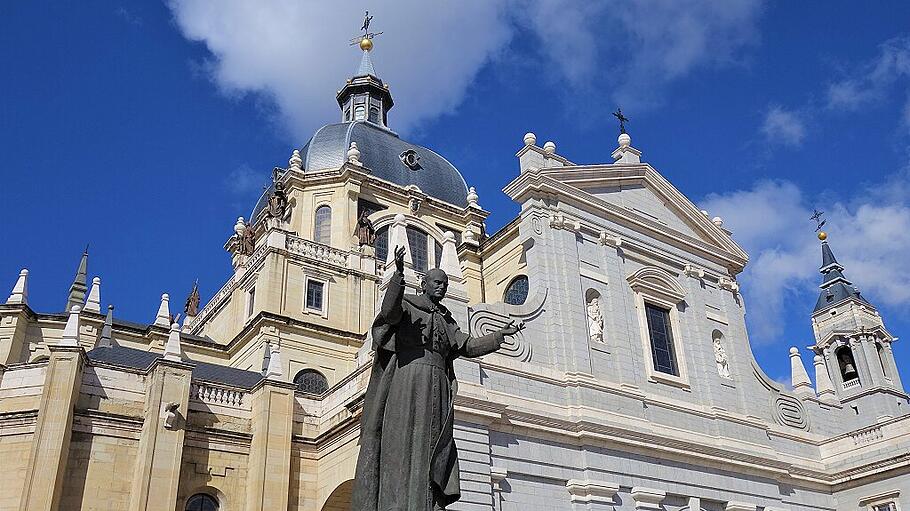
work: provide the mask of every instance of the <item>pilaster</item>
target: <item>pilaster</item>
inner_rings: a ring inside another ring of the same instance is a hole
[[[6,310],[0,317],[0,364],[7,365],[26,361],[21,359],[26,339],[26,332],[28,324],[27,310],[27,306],[21,305],[13,309]]]
[[[140,438],[131,493],[130,511],[162,511],[175,509],[185,434],[185,416],[188,406],[191,379],[192,365],[184,362],[162,359],[157,359],[147,378],[144,422]]]
[[[289,492],[291,443],[294,405],[294,385],[270,380],[263,380],[252,393],[252,424],[253,436],[250,448],[246,506],[247,511],[262,511],[283,510],[288,508]]]
[[[22,496],[19,503],[19,511],[57,511],[63,488],[64,474],[68,459],[74,410],[80,392],[85,355],[81,346],[49,346],[50,356],[29,457]]]

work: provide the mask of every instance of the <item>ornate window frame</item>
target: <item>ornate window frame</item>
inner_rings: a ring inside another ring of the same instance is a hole
[[[661,268],[647,266],[639,269],[626,278],[634,293],[634,302],[637,313],[645,367],[648,382],[663,383],[686,389],[690,389],[684,346],[680,324],[678,307],[685,297],[686,292],[673,275]],[[673,348],[679,376],[657,371],[654,366],[650,335],[646,313],[646,303],[669,311]]]
[[[882,506],[893,504],[894,511],[901,511],[902,508],[899,500],[900,490],[897,489],[861,498],[859,501],[859,507],[861,510],[876,511]]]

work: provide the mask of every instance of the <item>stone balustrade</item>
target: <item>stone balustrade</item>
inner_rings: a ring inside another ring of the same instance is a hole
[[[348,262],[349,253],[326,245],[294,236],[288,235],[286,239],[286,248],[290,253],[334,265],[339,266],[346,266]]]
[[[196,402],[228,408],[233,408],[238,410],[247,411],[251,409],[247,398],[247,394],[244,390],[221,385],[212,384],[207,382],[194,381],[191,385],[190,394],[191,403]]]

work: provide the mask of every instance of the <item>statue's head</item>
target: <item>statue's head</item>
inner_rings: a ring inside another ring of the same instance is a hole
[[[436,268],[428,271],[422,282],[422,290],[432,301],[437,303],[445,297],[448,285],[448,277],[443,270]]]

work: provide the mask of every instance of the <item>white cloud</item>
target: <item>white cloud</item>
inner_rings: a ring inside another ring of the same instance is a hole
[[[769,108],[765,115],[761,130],[767,141],[772,142],[781,143],[793,147],[798,147],[802,144],[806,135],[806,128],[805,123],[799,114],[792,111],[784,110],[780,105],[776,105]]]
[[[478,72],[489,62],[497,60],[520,28],[537,36],[543,61],[527,58],[535,77],[554,80],[560,87],[591,88],[594,76],[598,79],[597,87],[611,89],[614,99],[629,109],[655,103],[664,85],[685,76],[700,66],[731,62],[736,52],[755,39],[755,26],[760,10],[759,0],[689,0],[674,2],[651,0],[628,3],[619,8],[615,4],[581,3],[568,0],[474,0],[437,2],[402,0],[374,6],[374,28],[385,32],[377,41],[373,57],[377,72],[390,84],[396,103],[391,122],[396,130],[408,132],[426,121],[457,108]],[[225,94],[257,93],[274,102],[295,143],[309,136],[315,127],[340,118],[333,95],[359,63],[359,52],[346,44],[356,33],[367,1],[327,2],[293,0],[241,1],[169,0],[178,27],[186,38],[203,43],[212,55],[208,67],[214,80]]]
[[[807,340],[782,339],[784,311],[798,303],[799,308],[811,307],[818,293],[820,256],[819,242],[812,234],[812,225],[809,220],[813,206],[825,210],[830,243],[838,260],[846,267],[845,273],[875,305],[907,309],[910,304],[910,273],[906,268],[906,254],[910,253],[910,199],[907,195],[888,191],[892,184],[906,190],[907,174],[900,174],[859,193],[853,200],[827,200],[815,204],[794,184],[787,181],[761,181],[748,190],[709,195],[700,205],[712,215],[721,215],[734,237],[752,257],[742,277],[753,340],[760,344],[782,341],[798,344]]]
[[[253,192],[260,191],[265,183],[262,172],[256,171],[247,165],[241,165],[233,170],[226,176],[225,183],[226,188],[233,194],[240,196],[246,196],[252,194]]]
[[[910,77],[910,37],[899,37],[887,41],[881,45],[877,56],[867,63],[857,66],[849,66],[847,78],[829,84],[827,95],[827,108],[849,111],[855,111],[865,106],[879,102],[887,98],[890,88],[895,84]],[[903,89],[907,90],[907,84],[902,84]]]

